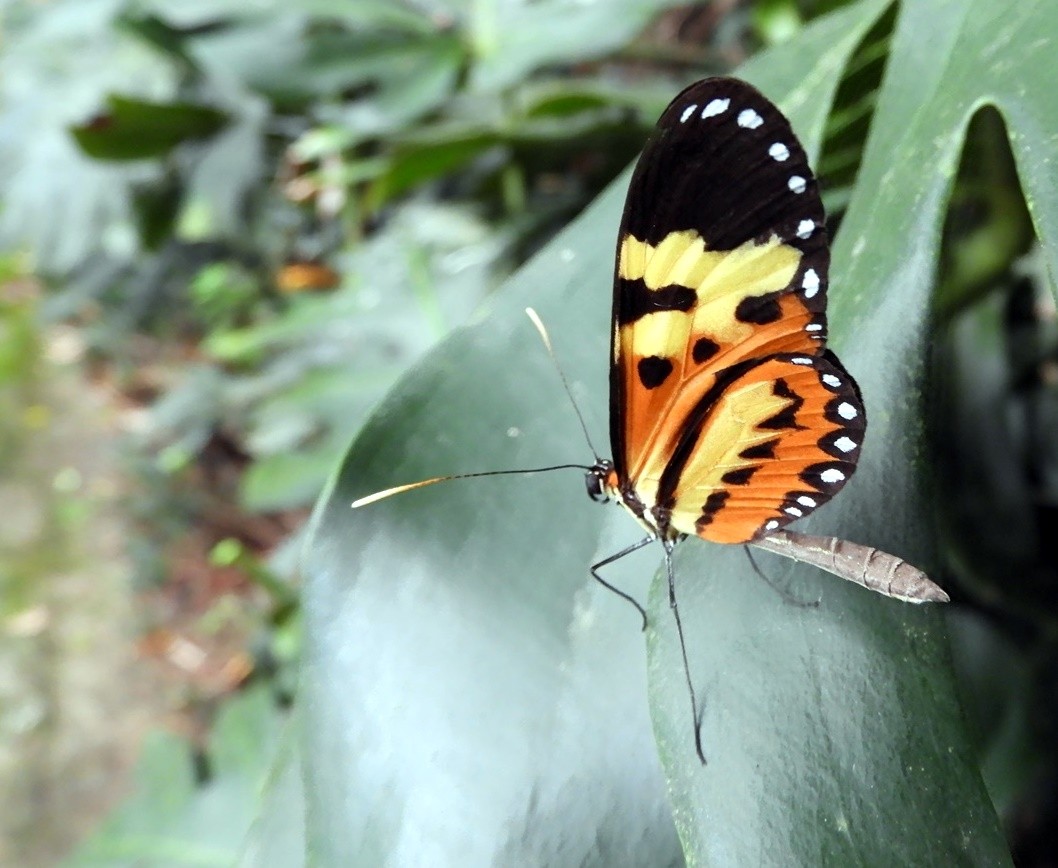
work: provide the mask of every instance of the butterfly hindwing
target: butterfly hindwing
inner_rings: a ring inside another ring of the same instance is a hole
[[[865,413],[854,382],[829,353],[819,357],[797,354],[781,354],[768,357],[733,376],[700,415],[692,414],[685,425],[682,440],[660,481],[659,499],[672,504],[671,525],[681,533],[695,533],[713,542],[736,543],[752,539],[762,530],[770,533],[814,510],[837,493],[854,471],[865,428]]]
[[[850,458],[832,456],[821,443],[832,431],[804,407],[822,408],[832,395],[822,377],[840,377],[847,400],[864,415],[851,378],[832,361],[824,361],[826,289],[829,259],[822,203],[805,153],[782,113],[750,85],[734,79],[713,77],[685,89],[666,109],[633,174],[620,231],[616,264],[611,377],[611,435],[617,475],[645,506],[672,509],[673,528],[720,541],[743,542],[782,524],[815,507],[786,503],[791,492],[820,504],[833,490],[795,485],[790,479],[815,464],[841,460],[851,474]],[[733,488],[721,478],[747,469],[741,465],[721,470],[707,465],[739,444],[726,442],[734,412],[748,425],[742,435],[754,437],[751,423],[780,397],[767,395],[767,375],[796,384],[805,403],[797,415],[798,427],[777,433],[776,456],[754,472],[756,481]],[[711,523],[699,521],[708,497],[712,496]],[[809,361],[784,379],[796,356]]]

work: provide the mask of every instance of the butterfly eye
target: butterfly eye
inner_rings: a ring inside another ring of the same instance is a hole
[[[606,502],[610,499],[607,492],[605,484],[609,471],[604,462],[600,462],[587,471],[585,477],[585,483],[588,495],[594,502]]]

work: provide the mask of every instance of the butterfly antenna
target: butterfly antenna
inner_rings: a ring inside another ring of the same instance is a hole
[[[532,307],[526,307],[525,312],[537,330],[556,369],[566,393],[570,400],[590,449],[597,461],[601,461],[601,457],[591,441],[585,421],[573,394],[568,381],[554,351],[549,335],[540,317]]]
[[[668,582],[670,607],[673,613],[677,628],[686,682],[692,708],[692,713],[695,747],[698,758],[703,766],[707,764],[702,745],[701,730],[702,723],[699,708],[691,676],[683,629],[675,594],[674,572],[671,555],[673,543],[670,539],[663,542]]]
[[[584,465],[576,464],[560,464],[546,467],[478,472],[443,476],[431,478],[386,489],[360,498],[352,502],[351,507],[358,508],[404,492],[446,481],[493,476],[539,473],[565,469],[576,469],[587,472],[593,468]]]

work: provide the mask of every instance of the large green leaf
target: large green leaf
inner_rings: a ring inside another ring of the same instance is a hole
[[[575,473],[447,483],[354,511],[349,501],[372,490],[433,475],[586,460],[591,456],[521,307],[532,303],[548,324],[598,445],[604,441],[610,267],[624,184],[620,181],[509,283],[480,322],[455,334],[402,381],[360,435],[318,509],[306,561],[308,643],[303,695],[308,837],[319,864],[678,864],[684,856],[695,864],[1004,864],[1006,850],[963,729],[939,611],[885,600],[814,572],[767,558],[767,572],[819,608],[791,607],[753,575],[740,551],[689,540],[678,548],[675,567],[710,765],[702,768],[694,756],[689,704],[661,576],[650,590],[649,703],[661,764],[647,713],[643,646],[632,609],[591,584],[586,567],[638,538],[622,511],[590,507]],[[813,519],[811,527],[889,549],[927,567],[932,563],[932,527],[921,459],[930,289],[944,207],[966,124],[976,104],[993,99],[1008,120],[1022,176],[1042,240],[1054,240],[1055,212],[1044,160],[1053,95],[1010,86],[1004,77],[1047,68],[1043,61],[1020,65],[1031,44],[1023,34],[1058,33],[1046,2],[1023,3],[1001,23],[985,3],[906,2],[858,187],[835,251],[831,315],[835,346],[862,385],[871,421],[862,468],[837,503]],[[867,0],[821,21],[744,71],[787,110],[809,149],[815,153],[840,71],[862,35],[888,4]],[[661,554],[652,547],[617,564],[607,575],[642,599]]]

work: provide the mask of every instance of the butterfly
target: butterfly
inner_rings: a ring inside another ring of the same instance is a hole
[[[619,232],[615,270],[610,373],[610,429],[614,460],[597,462],[590,472],[589,492],[598,499],[616,499],[651,533],[663,541],[694,535],[719,543],[752,543],[791,554],[795,539],[781,529],[825,504],[846,484],[856,468],[866,428],[865,408],[856,382],[826,345],[829,253],[823,204],[805,153],[784,114],[755,88],[735,78],[715,77],[690,85],[667,106],[633,173]],[[868,568],[862,584],[903,599],[918,600],[941,591],[886,563],[900,581],[888,581],[886,572]],[[863,553],[827,544],[824,549],[837,559]]]
[[[698,711],[676,598],[671,556],[674,545],[690,535],[721,544],[749,544],[814,565],[882,594],[911,602],[946,601],[948,596],[921,571],[897,557],[852,542],[791,532],[785,526],[810,514],[836,495],[854,474],[866,432],[866,410],[855,380],[826,346],[829,251],[823,204],[805,152],[783,113],[750,84],[734,78],[716,76],[688,86],[665,109],[633,172],[618,235],[613,294],[610,369],[610,435],[613,457],[583,468],[591,499],[618,502],[647,532],[642,540],[590,567],[594,579],[635,605],[647,623],[642,606],[600,576],[600,568],[656,540],[664,546],[671,609],[675,616],[694,717],[696,753],[704,764]],[[355,505],[453,477],[439,477],[361,498]],[[538,317],[529,312],[553,357],[550,341]],[[535,471],[497,471],[466,476]]]

